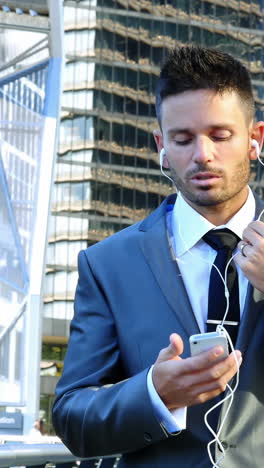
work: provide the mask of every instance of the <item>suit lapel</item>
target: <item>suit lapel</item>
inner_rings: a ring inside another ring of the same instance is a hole
[[[181,276],[177,263],[172,256],[167,235],[166,222],[166,205],[162,204],[160,208],[160,214],[153,223],[142,224],[140,230],[145,231],[140,240],[140,247],[145,258],[150,267],[152,272],[155,277],[158,284],[169,305],[177,317],[182,326],[185,330],[187,335],[199,333],[199,329],[183,282]]]
[[[264,294],[255,288],[253,288],[251,284],[249,284],[243,313],[243,317],[240,325],[239,330],[236,348],[240,350],[244,356],[248,347],[249,340],[254,336],[254,330],[257,324],[261,312],[263,313],[260,308],[260,302],[264,300]]]

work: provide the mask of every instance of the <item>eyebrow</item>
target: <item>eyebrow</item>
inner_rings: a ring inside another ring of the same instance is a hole
[[[188,133],[193,133],[192,129],[188,128],[180,128],[174,127],[176,128],[169,129],[167,133],[169,137],[170,136],[173,136],[177,134]],[[209,126],[207,128],[211,130],[219,130],[226,129],[228,130],[232,128],[233,127],[233,123],[229,122],[230,123],[224,122],[226,123],[221,123]]]
[[[190,129],[186,128],[174,128],[169,130],[167,131],[169,132],[167,132],[169,136],[172,136],[179,133],[190,133],[191,131]]]

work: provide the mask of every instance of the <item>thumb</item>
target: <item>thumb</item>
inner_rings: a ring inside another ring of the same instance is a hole
[[[156,362],[158,363],[163,362],[169,360],[178,360],[182,358],[178,357],[183,353],[184,347],[184,345],[182,339],[178,334],[174,333],[170,335],[170,343],[167,347],[162,349],[159,354]]]

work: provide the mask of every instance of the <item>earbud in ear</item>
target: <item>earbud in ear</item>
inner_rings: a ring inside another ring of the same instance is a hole
[[[163,164],[163,160],[165,156],[166,155],[165,150],[163,147],[160,152],[160,163],[161,167]]]
[[[166,177],[174,184],[173,178],[172,180],[164,171],[163,168],[163,160],[166,155],[165,149],[163,148],[162,148],[159,154],[160,160],[160,170],[162,174]]]
[[[260,150],[259,143],[256,141],[258,140],[252,139],[251,142],[251,146],[255,147],[257,157],[258,159],[260,154]]]

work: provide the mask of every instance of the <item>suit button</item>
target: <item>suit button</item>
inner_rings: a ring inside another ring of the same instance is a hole
[[[146,442],[151,442],[152,441],[152,437],[151,434],[147,433],[146,431],[144,434],[144,438]]]
[[[221,441],[222,445],[225,451],[228,447],[228,443],[225,441]]]

